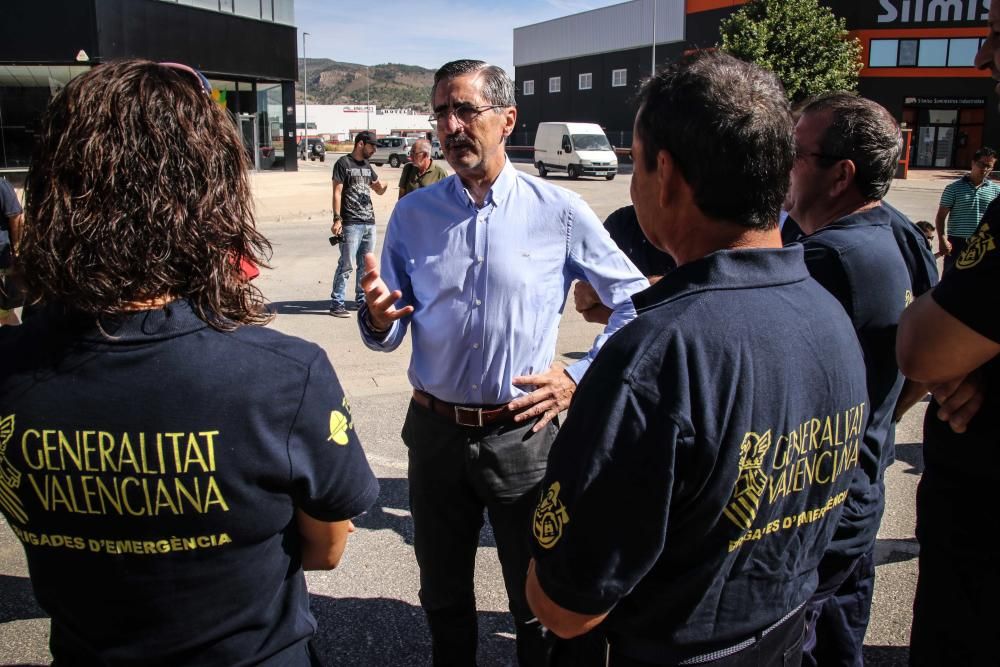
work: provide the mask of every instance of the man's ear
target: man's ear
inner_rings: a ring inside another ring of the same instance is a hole
[[[831,197],[838,198],[842,196],[854,185],[856,173],[856,164],[851,160],[841,160],[831,167],[833,178],[831,185]]]
[[[678,179],[683,180],[675,162],[669,152],[665,150],[660,150],[657,155],[657,163],[656,180],[658,188],[658,195],[657,200],[659,205],[663,208],[667,208],[673,204],[677,195]]]

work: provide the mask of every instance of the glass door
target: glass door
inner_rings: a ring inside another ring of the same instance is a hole
[[[259,144],[258,139],[258,128],[256,120],[256,114],[239,114],[238,117],[241,135],[246,149],[253,162],[255,170],[260,170],[260,152],[257,148]]]

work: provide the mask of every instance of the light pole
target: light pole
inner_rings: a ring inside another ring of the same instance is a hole
[[[370,124],[370,84],[369,67],[365,65],[366,71],[366,129],[369,130],[371,129]]]
[[[303,31],[302,35],[303,55],[303,68],[304,72],[303,85],[303,104],[304,126],[304,131],[303,138],[305,150],[304,157],[308,157],[309,152],[308,137],[308,123],[307,100],[308,81],[306,51],[306,38],[310,33]]]
[[[653,11],[652,34],[652,59],[651,76],[656,76],[656,8],[657,0],[653,0]]]

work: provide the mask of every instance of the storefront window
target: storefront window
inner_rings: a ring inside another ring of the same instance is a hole
[[[920,41],[918,60],[918,66],[923,67],[930,67],[945,66],[947,62],[948,43],[948,39],[925,39]]]
[[[902,67],[911,67],[916,66],[917,60],[918,40],[899,40],[899,57],[898,64]]]
[[[979,38],[973,38],[971,39],[954,39],[950,40],[948,59],[948,66],[957,67],[970,67],[974,65],[975,56],[979,49]]]
[[[872,67],[895,67],[897,63],[897,54],[898,40],[872,40],[870,44],[870,52],[869,65]]]

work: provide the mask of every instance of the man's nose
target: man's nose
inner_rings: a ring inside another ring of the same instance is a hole
[[[995,46],[993,37],[988,37],[984,42],[974,59],[974,66],[979,69],[986,69],[995,70],[994,63],[994,54]]]

